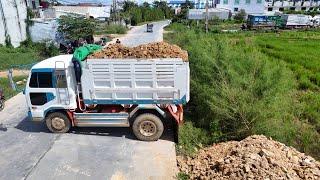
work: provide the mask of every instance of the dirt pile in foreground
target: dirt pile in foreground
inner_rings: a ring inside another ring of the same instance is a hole
[[[172,45],[165,42],[155,42],[157,43],[152,43],[136,46],[138,47],[126,47],[120,44],[111,44],[106,47],[100,51],[94,53],[87,58],[92,59],[94,58],[96,59],[105,58],[181,58],[185,61],[189,60],[188,59],[188,55],[187,51],[183,50],[178,46],[176,45]]]
[[[193,158],[187,157],[188,158],[178,157],[178,164],[180,171],[190,175],[190,179],[320,179],[320,163],[316,161],[311,157],[299,152],[292,147],[288,147],[281,143],[260,135],[253,135],[239,142],[233,141],[217,144],[199,151],[197,156]]]

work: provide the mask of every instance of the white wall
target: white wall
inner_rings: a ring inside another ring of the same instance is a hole
[[[24,41],[26,38],[26,24],[27,12],[26,5],[24,0],[0,0],[0,44],[4,44],[6,35],[10,37],[12,45],[15,47],[19,46],[21,41]]]
[[[238,0],[220,0],[220,3],[215,7],[220,8],[225,8],[231,11],[233,13],[237,13],[233,10],[237,7],[239,12],[242,8],[243,9],[245,10],[247,14],[263,14],[265,9],[265,0],[261,0],[261,3],[256,3],[260,0],[250,0],[250,3],[246,3],[246,0],[239,0],[239,4],[234,3]],[[224,3],[227,2],[226,4]]]
[[[30,35],[33,42],[51,41],[55,41],[55,38],[57,30],[58,25],[56,20],[49,20],[45,21],[40,19],[38,20],[33,20],[33,26],[30,27]]]

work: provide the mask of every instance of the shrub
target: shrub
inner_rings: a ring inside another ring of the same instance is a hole
[[[206,132],[202,129],[194,127],[192,123],[193,122],[187,122],[179,128],[179,143],[177,148],[178,152],[184,154],[193,155],[197,150],[197,148],[202,147],[203,144],[207,144],[209,139],[206,137],[208,137]]]
[[[58,27],[58,31],[64,35],[67,38],[73,41],[78,40],[81,38],[86,39],[93,36],[95,30],[96,24],[93,20],[80,17],[68,16],[61,16],[58,20],[59,25]]]
[[[5,46],[9,48],[13,48],[11,41],[11,39],[9,35],[8,34],[5,38]]]
[[[124,34],[126,33],[128,29],[125,26],[116,24],[110,24],[112,25],[108,25],[101,27],[103,28],[99,28],[101,29],[95,33],[97,34]]]
[[[239,140],[253,134],[264,134],[314,156],[320,158],[320,149],[319,134],[313,124],[319,120],[309,121],[313,118],[317,120],[317,115],[312,114],[319,112],[317,96],[309,95],[299,101],[300,93],[295,73],[287,63],[300,60],[296,57],[286,53],[291,51],[296,55],[300,48],[293,45],[284,47],[270,41],[270,34],[257,36],[250,33],[224,34],[206,34],[197,28],[190,29],[174,24],[169,29],[176,29],[178,32],[164,36],[173,43],[178,44],[188,51],[191,71],[191,98],[186,108],[191,112],[185,115],[194,123],[191,129],[200,128],[208,133],[208,140],[203,142],[215,142],[229,140]],[[260,47],[260,37],[265,37],[268,46]],[[282,55],[286,57],[286,61],[281,61]],[[188,138],[183,140],[183,144],[187,144]],[[308,78],[313,83],[312,78],[311,74]],[[312,106],[308,105],[310,97]],[[311,44],[303,43],[304,47]],[[193,145],[193,138],[189,138]],[[298,61],[302,64],[307,61]],[[303,117],[308,117],[306,122]],[[279,56],[279,52],[284,53]],[[181,147],[189,147],[185,145]]]
[[[246,13],[244,9],[241,9],[239,12],[234,15],[234,19],[237,23],[241,23],[245,21],[246,17]]]

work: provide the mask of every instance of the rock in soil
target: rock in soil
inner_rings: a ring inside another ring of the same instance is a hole
[[[187,51],[183,50],[178,46],[176,45],[172,45],[165,42],[155,42],[157,43],[152,43],[136,46],[138,47],[131,47],[133,48],[123,46],[123,45],[115,43],[116,44],[110,44],[106,47],[100,51],[98,51],[89,56],[88,59],[110,59],[135,58],[142,59],[163,58],[181,58],[185,61],[188,61],[188,55]]]
[[[200,150],[194,158],[179,156],[177,158],[179,170],[189,175],[191,179],[320,179],[320,163],[311,157],[304,154],[291,147],[289,147],[279,142],[273,140],[262,135],[252,135],[241,141],[232,141],[216,144],[210,147]]]

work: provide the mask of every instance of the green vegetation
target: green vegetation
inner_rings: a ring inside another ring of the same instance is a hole
[[[58,20],[59,25],[58,28],[58,32],[64,34],[65,38],[69,39],[73,41],[79,40],[80,38],[87,39],[91,39],[94,33],[96,25],[95,21],[91,19],[81,18],[82,17],[66,16],[61,16]]]
[[[109,25],[105,24],[103,24],[99,25],[99,27],[95,32],[95,34],[99,35],[104,34],[126,34],[126,33],[128,30],[128,28],[122,25],[114,24]]]
[[[210,138],[207,135],[206,131],[200,128],[194,127],[193,123],[189,121],[187,121],[182,127],[179,131],[179,144],[177,147],[177,151],[180,153],[190,155],[194,154],[197,150],[199,148],[203,147],[202,143],[203,144],[207,144],[210,142]]]
[[[242,9],[237,13],[235,14],[234,19],[235,21],[239,23],[243,23],[245,20],[247,15],[244,9]]]
[[[40,57],[36,50],[28,48],[23,47],[17,48],[0,47],[0,55],[1,53],[0,60],[1,64],[0,65],[0,70],[6,70],[12,66],[12,65],[21,64],[28,64],[36,62]]]
[[[179,172],[177,176],[177,179],[180,180],[186,180],[190,179],[189,175],[182,172]]]
[[[127,24],[136,25],[143,22],[154,21],[166,19],[171,18],[173,15],[173,11],[168,6],[166,2],[162,1],[155,1],[153,5],[152,6],[146,2],[141,6],[139,6],[135,3],[131,1],[125,1],[123,7],[123,9],[121,13],[125,20]]]
[[[51,43],[32,43],[29,39],[23,42],[22,42],[20,47],[16,48],[4,46],[0,46],[0,55],[1,53],[0,60],[1,64],[0,65],[0,70],[6,70],[12,66],[13,65],[22,65],[34,63],[43,59],[54,56],[59,54],[59,49],[56,47]]]
[[[8,99],[16,95],[19,91],[15,91],[11,89],[10,84],[8,78],[0,78],[0,87],[3,89],[4,93],[6,99]],[[22,81],[28,77],[26,76],[17,76],[13,78],[15,82],[19,81]],[[17,89],[23,89],[25,85],[24,83],[19,85],[18,84]]]
[[[284,11],[285,14],[302,14],[314,16],[319,14],[319,8],[314,8],[313,10],[303,11],[298,11],[294,10],[286,9]]]
[[[180,136],[179,153],[192,154],[195,149],[204,145],[227,140],[239,140],[253,134],[264,134],[294,147],[315,157],[320,159],[320,151],[319,116],[320,108],[319,104],[320,86],[318,78],[319,68],[318,51],[320,44],[316,44],[316,39],[320,37],[320,32],[313,31],[307,32],[255,33],[256,32],[222,33],[212,31],[208,34],[204,33],[203,28],[191,26],[190,28],[181,24],[173,23],[169,29],[177,32],[165,34],[165,39],[182,47],[189,52],[189,57],[191,73],[191,99],[186,108],[188,122],[180,128]]]

